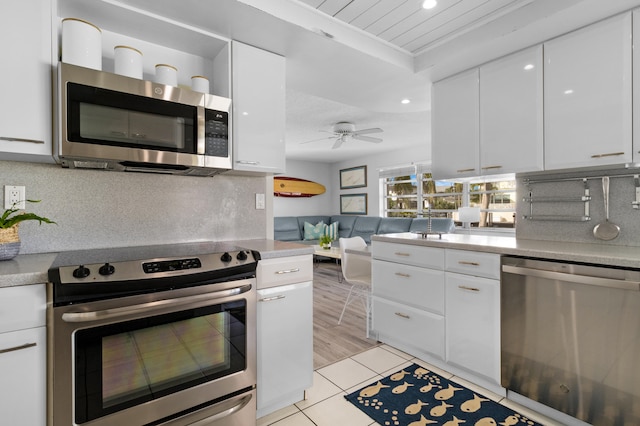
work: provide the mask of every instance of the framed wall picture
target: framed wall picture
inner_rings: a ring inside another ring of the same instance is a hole
[[[366,187],[367,185],[367,165],[361,166],[345,169],[340,170],[340,189],[346,189]]]
[[[362,193],[360,194],[354,194],[340,195],[340,214],[350,214],[367,215],[367,193]]]

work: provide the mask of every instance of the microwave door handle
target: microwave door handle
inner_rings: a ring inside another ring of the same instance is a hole
[[[218,299],[245,293],[251,290],[252,286],[249,284],[225,290],[211,292],[185,297],[161,300],[142,304],[95,311],[83,312],[71,312],[63,313],[62,320],[69,323],[83,323],[123,317],[133,314],[148,314],[165,308],[168,306],[182,306],[196,302],[207,300]]]

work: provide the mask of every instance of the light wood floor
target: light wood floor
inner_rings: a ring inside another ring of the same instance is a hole
[[[348,306],[343,318],[342,323],[338,326],[338,320],[350,287],[346,282],[339,283],[337,273],[339,266],[332,261],[314,263],[313,301],[314,327],[314,369],[319,368],[354,355],[380,344],[375,340],[366,338],[365,311],[362,303],[356,301]]]

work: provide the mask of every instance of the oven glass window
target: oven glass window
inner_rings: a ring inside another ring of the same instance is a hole
[[[76,421],[80,423],[175,392],[246,369],[246,305],[245,300],[229,303],[78,331],[74,340],[76,356]]]
[[[129,147],[186,153],[197,153],[197,108],[193,106],[87,86],[68,82],[68,141],[105,145]]]

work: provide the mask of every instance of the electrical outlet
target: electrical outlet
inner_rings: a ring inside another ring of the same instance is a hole
[[[11,209],[13,208],[22,210],[26,208],[26,195],[25,186],[16,186],[4,185],[4,209]]]
[[[263,193],[256,193],[255,196],[255,201],[256,209],[265,209],[265,194]]]

